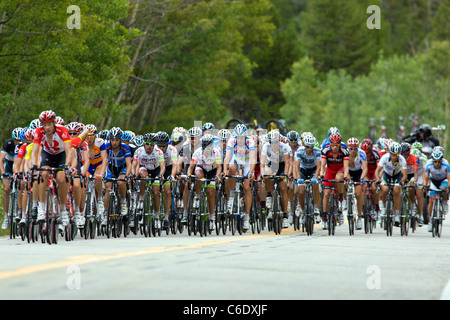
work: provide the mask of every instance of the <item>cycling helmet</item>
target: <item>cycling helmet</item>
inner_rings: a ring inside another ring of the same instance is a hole
[[[25,141],[32,141],[34,137],[34,132],[35,130],[31,128],[28,128],[28,130],[26,130],[24,137],[25,137]]]
[[[245,125],[243,124],[239,124],[234,128],[233,135],[234,136],[245,136],[246,134],[247,129]]]
[[[132,139],[134,139],[136,135],[133,131],[129,130],[126,130],[128,131],[124,131],[126,132],[130,135],[131,139],[130,138],[130,142],[134,140]]]
[[[227,142],[228,140],[231,136],[231,134],[229,130],[225,129],[220,129],[218,133],[218,137],[221,142]]]
[[[177,133],[177,132],[183,134],[187,133],[186,132],[186,130],[182,127],[175,127],[172,132],[172,134]]]
[[[127,131],[123,131],[122,138],[122,139],[124,142],[131,141],[131,136],[129,132]]]
[[[33,129],[35,129],[41,126],[41,123],[39,119],[35,119],[31,121],[29,127]]]
[[[109,131],[107,139],[122,139],[124,133],[123,132],[119,127],[114,127]]]
[[[275,130],[271,130],[267,135],[267,141],[271,143],[276,142],[278,142],[280,140],[280,136],[279,131]]]
[[[202,126],[202,131],[204,131],[209,130],[214,131],[215,127],[213,123],[208,122],[206,123]]]
[[[333,134],[329,137],[330,143],[335,144],[340,144],[342,139],[340,133],[335,133]]]
[[[424,138],[426,138],[430,136],[431,136],[432,132],[431,126],[427,124],[422,124],[419,128],[419,132],[424,134]]]
[[[443,153],[442,151],[438,149],[439,150],[434,149],[431,154],[431,158],[434,160],[439,160],[443,159],[444,154]]]
[[[315,146],[316,142],[317,142],[315,137],[312,135],[309,135],[305,136],[305,137],[303,141],[303,145],[306,146],[313,148]]]
[[[22,130],[20,132],[19,136],[20,140],[23,140],[21,141],[26,142],[26,140],[25,136],[26,132],[29,128],[30,127],[24,127],[26,128],[22,128]]]
[[[53,110],[47,110],[49,111],[44,111],[40,114],[39,119],[42,122],[50,122],[55,120],[56,116],[55,112],[51,111]]]
[[[82,129],[82,124],[77,122],[71,122],[66,126],[68,130],[69,131],[80,132]]]
[[[134,140],[133,142],[137,147],[141,147],[143,144],[143,136],[141,135],[136,135]]]
[[[338,128],[336,127],[330,127],[330,128],[327,133],[328,138],[330,138],[330,136],[336,133],[339,133],[340,135],[340,132]]]
[[[421,151],[423,151],[421,152],[427,155],[430,155],[432,152],[432,148],[430,147],[423,147]]]
[[[164,131],[159,131],[157,134],[157,144],[165,144],[169,143],[170,138],[168,134]]]
[[[212,135],[210,134],[205,134],[201,139],[202,149],[206,149],[212,147],[213,145],[214,139]]]
[[[376,145],[377,145],[379,149],[384,150],[385,148],[384,141],[385,143],[385,138],[381,137],[377,140]]]
[[[59,125],[64,126],[65,122],[64,121],[60,116],[56,116],[55,121],[56,119],[56,124]]]
[[[184,134],[183,134],[179,132],[174,132],[173,134],[172,132],[171,140],[174,145],[181,143],[184,141]]]
[[[287,139],[291,142],[297,142],[299,140],[299,136],[298,132],[292,130],[287,133]]]
[[[143,138],[143,142],[146,143],[156,143],[157,141],[156,137],[156,133],[146,133]]]
[[[443,155],[444,153],[444,148],[441,146],[437,146],[433,148],[433,151],[439,150],[438,151],[442,152]]]
[[[395,141],[391,143],[389,147],[389,152],[392,154],[399,155],[401,153],[402,149],[401,145]]]
[[[108,130],[104,129],[105,130],[101,130],[99,134],[99,137],[104,140],[106,140],[108,138],[109,132]]]
[[[401,144],[401,153],[404,154],[409,154],[411,150],[411,145],[409,143],[403,142]]]
[[[13,128],[12,134],[12,138],[15,140],[21,140],[20,137],[21,132],[23,128],[22,127],[18,127],[14,129]]]
[[[364,139],[361,144],[361,146],[360,146],[363,151],[367,153],[371,152],[371,151],[373,147],[372,141],[369,139]]]
[[[384,141],[384,151],[385,149],[388,153],[389,152],[389,148],[390,146],[394,141],[391,139],[386,138]]]
[[[191,138],[196,137],[200,137],[202,133],[201,129],[198,127],[194,127],[190,128],[188,132],[188,136]]]
[[[422,148],[422,144],[420,142],[416,141],[417,142],[414,142],[411,146],[412,149],[416,149],[421,150]]]
[[[301,136],[301,140],[303,141],[304,140],[306,136],[311,135],[313,134],[310,132],[303,132]]]
[[[88,136],[94,136],[98,134],[96,126],[92,124],[88,124],[89,125],[86,125],[87,130],[88,128]]]
[[[357,138],[353,137],[349,138],[347,142],[347,146],[350,148],[358,148],[359,146],[359,140]]]

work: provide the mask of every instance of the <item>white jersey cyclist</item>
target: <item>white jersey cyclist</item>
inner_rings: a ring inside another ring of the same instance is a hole
[[[378,166],[384,167],[383,168],[383,172],[388,175],[391,176],[395,176],[400,173],[401,173],[401,170],[406,170],[407,168],[406,162],[405,158],[401,155],[399,155],[398,161],[394,162],[393,164],[391,160],[391,156],[389,153],[385,153],[387,154],[383,155],[379,162]]]
[[[208,150],[203,150],[201,147],[197,148],[192,157],[191,162],[196,164],[195,171],[202,170],[208,172],[217,168],[217,165],[222,163],[220,152],[219,148],[214,147]]]
[[[152,171],[158,168],[161,161],[164,161],[164,155],[162,151],[155,145],[152,150],[150,154],[145,151],[144,146],[138,148],[135,153],[133,161],[138,161],[140,165],[140,168],[144,168]]]

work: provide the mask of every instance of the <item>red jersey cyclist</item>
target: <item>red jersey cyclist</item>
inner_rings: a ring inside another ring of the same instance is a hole
[[[321,176],[325,176],[325,180],[340,180],[343,182],[344,177],[350,178],[349,171],[349,154],[348,150],[341,146],[341,141],[342,139],[340,133],[334,133],[329,137],[330,143],[322,149],[321,160]],[[332,183],[328,182],[324,182],[324,193],[322,210],[323,224],[323,228],[326,229],[327,223],[327,215]],[[336,187],[337,191],[341,198],[344,191],[344,184],[339,182]],[[344,221],[344,217],[340,209],[339,216],[339,221],[341,225]]]

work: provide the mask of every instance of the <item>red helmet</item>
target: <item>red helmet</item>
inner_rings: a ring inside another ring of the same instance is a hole
[[[339,133],[335,133],[333,134],[329,137],[330,143],[335,144],[340,144],[341,142],[341,135]]]
[[[371,151],[373,147],[372,141],[369,139],[364,139],[361,144],[361,149],[367,153],[371,152]]]
[[[351,138],[349,138],[347,142],[347,146],[351,148],[358,148],[359,144],[359,140],[357,138],[353,137]]]
[[[49,111],[44,111],[40,114],[39,119],[42,122],[50,122],[55,120],[56,118],[56,113],[51,110],[47,110]]]

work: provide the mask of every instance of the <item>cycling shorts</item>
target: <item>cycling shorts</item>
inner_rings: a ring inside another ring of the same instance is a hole
[[[335,180],[337,174],[340,173],[344,173],[344,168],[343,166],[336,171],[332,170],[329,168],[327,168],[325,176],[325,180]],[[330,182],[324,182],[324,188],[328,188],[328,189],[332,187],[332,183]]]

